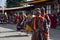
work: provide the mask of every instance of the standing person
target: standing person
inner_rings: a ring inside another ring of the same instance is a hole
[[[4,24],[6,22],[7,24],[7,15],[5,15],[4,14],[3,19]]]
[[[36,9],[35,10],[35,14],[34,12],[35,16],[33,19],[33,25],[34,31],[32,35],[32,40],[43,40],[44,36],[43,37],[44,27],[43,25],[45,24],[46,26],[47,22],[45,18],[41,16],[40,9],[38,8]]]
[[[13,23],[14,21],[14,24],[17,24],[18,20],[18,15],[17,14],[13,15],[15,16]]]
[[[18,31],[22,29],[24,29],[24,16],[22,11],[19,16],[19,20],[17,24],[17,31]]]
[[[57,18],[55,14],[50,14],[50,16],[49,16],[51,20],[51,28],[56,29],[57,25]]]
[[[43,26],[47,27],[47,30],[44,30],[44,35],[42,36],[44,36],[43,40],[48,40],[49,34],[49,29],[51,22],[49,17],[45,12],[45,8],[43,6],[41,9],[41,16],[45,18],[46,18],[47,22],[47,26],[45,25]]]
[[[29,32],[33,32],[32,25],[32,14],[31,13],[33,12],[31,12],[27,15],[26,22],[26,30]]]

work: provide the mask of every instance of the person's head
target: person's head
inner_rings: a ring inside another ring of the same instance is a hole
[[[31,15],[32,17],[33,11],[29,11],[28,14],[29,15]]]
[[[41,14],[40,8],[36,8],[34,11],[34,13],[36,16],[40,16],[38,15]]]
[[[45,12],[45,8],[43,7],[41,7],[41,12]]]
[[[27,19],[30,20],[32,19],[32,12],[29,12],[27,16]]]

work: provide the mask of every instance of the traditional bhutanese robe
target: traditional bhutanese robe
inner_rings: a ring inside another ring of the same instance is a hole
[[[33,27],[35,31],[33,32],[32,36],[32,40],[43,40],[45,36],[44,31],[46,30],[46,26],[45,26],[47,21],[46,20],[44,17],[40,16],[32,18],[34,19],[33,24],[34,24]],[[44,35],[43,36],[43,34],[44,34]]]

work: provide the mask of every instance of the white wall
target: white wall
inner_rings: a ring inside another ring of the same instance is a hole
[[[34,1],[32,0],[26,0],[29,1]]]

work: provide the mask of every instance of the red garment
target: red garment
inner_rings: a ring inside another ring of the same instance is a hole
[[[34,29],[35,31],[37,27],[36,26],[36,22],[37,24],[36,20],[38,19],[42,20],[42,17],[34,17]],[[40,26],[40,25],[39,24],[39,26]]]
[[[18,19],[18,16],[15,16],[14,23],[17,23]]]
[[[47,24],[50,24],[50,20],[51,21],[49,17],[46,13],[41,13],[41,16],[45,18],[47,20]],[[48,29],[46,29],[45,31],[44,29],[43,36],[43,40],[48,40]]]
[[[15,21],[18,21],[18,17],[17,15]]]
[[[57,23],[56,16],[53,14],[52,14],[48,17],[50,17],[51,23],[51,28],[56,28],[57,27]]]

